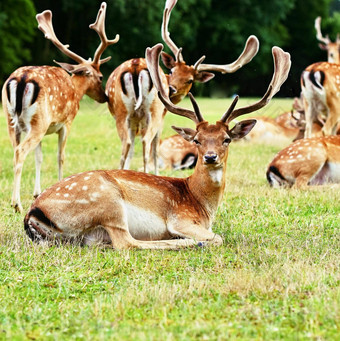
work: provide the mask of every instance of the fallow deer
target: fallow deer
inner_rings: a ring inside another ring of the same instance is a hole
[[[206,244],[219,245],[223,243],[222,238],[211,230],[216,211],[222,199],[226,183],[226,167],[229,145],[232,140],[241,138],[249,132],[257,121],[247,120],[237,123],[233,128],[229,128],[229,123],[238,116],[246,114],[265,106],[279,89],[287,77],[290,67],[290,55],[277,47],[273,47],[275,69],[273,78],[265,95],[260,101],[244,108],[234,109],[237,101],[237,96],[232,105],[216,124],[210,124],[203,119],[197,104],[191,95],[190,96],[195,111],[181,108],[173,104],[162,86],[161,74],[159,72],[159,57],[163,46],[159,44],[151,49],[147,49],[147,59],[150,75],[166,108],[173,113],[189,118],[196,123],[196,129],[173,127],[176,131],[186,139],[197,143],[198,159],[193,175],[185,179],[164,177],[128,170],[97,170],[74,175],[65,179],[43,192],[33,203],[24,220],[24,227],[29,237],[34,240],[57,240],[80,241],[85,244],[100,244],[119,249],[139,248],[144,249],[178,249],[197,245],[201,246]]]
[[[142,135],[144,171],[148,172],[148,166],[151,149],[153,153],[152,157],[156,175],[158,171],[158,149],[159,139],[163,126],[163,119],[166,111],[157,96],[157,92],[151,81],[144,58],[137,58],[126,61],[116,68],[109,77],[106,87],[109,109],[116,122],[117,130],[122,143],[122,150],[120,164],[120,169],[129,169],[131,159],[133,155],[135,136]],[[206,82],[213,78],[214,74],[206,71],[212,71],[224,73],[231,73],[236,71],[251,60],[257,53],[259,44],[257,38],[253,36],[249,36],[244,50],[236,61],[227,65],[214,65],[202,64],[204,57],[200,58],[193,66],[187,65],[183,58],[182,49],[177,47],[175,43],[171,40],[168,28],[171,12],[178,0],[167,0],[163,14],[162,29],[162,38],[174,55],[175,59],[167,53],[162,53],[163,64],[172,71],[166,76],[160,68],[163,86],[169,88],[171,101],[176,104],[182,100],[190,90],[194,82]]]
[[[105,33],[105,26],[106,3],[102,3],[95,23],[89,26],[98,33],[101,41],[94,55],[93,61],[85,59],[70,50],[67,45],[63,45],[55,35],[52,23],[52,12],[47,10],[37,15],[38,27],[53,44],[64,54],[79,64],[74,65],[56,62],[62,67],[42,66],[30,66],[22,67],[13,72],[4,84],[2,92],[2,101],[5,114],[7,116],[9,136],[14,149],[14,186],[12,198],[12,205],[16,211],[22,211],[20,196],[20,186],[23,164],[29,152],[35,149],[36,174],[34,193],[35,197],[41,192],[40,181],[40,172],[42,161],[41,141],[46,134],[58,133],[58,151],[59,181],[63,176],[64,152],[67,138],[73,121],[79,108],[79,100],[86,94],[100,103],[106,102],[107,98],[102,87],[102,74],[99,66],[111,58],[100,59],[105,49],[110,45],[117,43],[119,39],[118,34],[114,40],[108,40]],[[21,141],[21,133],[26,133],[25,139]]]
[[[188,169],[194,168],[196,164],[198,156],[197,146],[192,142],[187,141],[180,135],[174,135],[166,138],[160,142],[159,151],[159,158],[160,168],[171,168],[175,170]]]
[[[270,164],[267,171],[267,180],[272,187],[278,187],[282,186],[287,187],[305,188],[309,185],[322,185],[328,183],[340,183],[340,136],[325,136],[321,137],[306,138],[296,141],[289,146],[278,153]]]
[[[320,42],[319,46],[322,50],[326,50],[328,55],[328,62],[330,63],[334,63],[339,64],[340,62],[340,35],[338,34],[335,42],[331,41],[328,35],[324,36],[322,35],[321,28],[321,17],[317,17],[315,20],[315,28],[317,33],[316,37]]]
[[[313,137],[313,123],[320,120],[325,122],[322,128],[322,133],[325,135],[335,135],[337,131],[340,120],[340,112],[338,109],[340,105],[340,64],[337,64],[325,62],[319,62],[308,66],[303,72],[301,76],[301,85],[304,103],[306,124],[305,134],[304,138]]]

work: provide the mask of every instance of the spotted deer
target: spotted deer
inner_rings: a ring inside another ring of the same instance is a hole
[[[158,150],[159,140],[163,126],[163,121],[166,111],[157,96],[157,92],[152,83],[146,63],[145,58],[136,58],[124,62],[113,71],[108,80],[106,87],[106,93],[108,97],[108,105],[110,112],[115,119],[118,133],[122,143],[122,150],[119,168],[124,169],[129,169],[134,150],[134,141],[136,136],[140,135],[142,140],[144,171],[148,173],[150,154],[151,149],[155,173],[158,174]],[[213,78],[214,74],[208,71],[227,73],[235,72],[245,64],[251,61],[258,51],[259,42],[255,36],[250,36],[242,53],[236,61],[230,64],[222,65],[203,64],[204,56],[191,66],[187,65],[183,58],[182,49],[177,47],[175,43],[171,40],[168,28],[171,12],[178,0],[167,0],[163,14],[162,29],[162,38],[176,58],[166,53],[162,52],[162,60],[165,66],[172,71],[166,76],[160,68],[163,87],[168,88],[170,99],[175,104],[181,101],[189,92],[194,82],[207,82]]]
[[[339,109],[340,103],[340,64],[324,62],[319,62],[308,66],[303,72],[301,76],[301,85],[304,103],[306,124],[304,138],[313,137],[313,123],[320,120],[325,122],[322,128],[323,135],[335,135],[337,131],[340,118],[340,113]]]
[[[117,249],[177,249],[199,245],[222,245],[222,237],[212,232],[212,225],[216,211],[222,199],[226,184],[226,168],[229,145],[234,139],[243,138],[252,128],[257,121],[251,120],[240,121],[231,129],[228,124],[235,118],[259,109],[267,104],[287,77],[290,67],[290,55],[277,47],[272,48],[275,67],[273,78],[266,93],[260,101],[246,107],[235,109],[237,98],[221,119],[214,124],[209,124],[203,117],[196,102],[190,94],[194,111],[179,107],[172,103],[167,94],[167,89],[163,88],[161,75],[158,62],[163,45],[159,44],[147,50],[146,55],[151,78],[157,89],[161,100],[170,112],[189,118],[196,123],[196,129],[173,127],[176,131],[186,139],[197,144],[198,154],[197,164],[192,175],[187,178],[172,178],[128,170],[101,170],[86,172],[68,177],[45,191],[34,201],[24,220],[24,227],[29,237],[34,240],[63,240],[108,246]]]
[[[159,151],[159,156],[160,168],[166,169],[167,168],[171,168],[175,170],[188,169],[194,168],[196,164],[198,156],[197,146],[193,142],[185,140],[181,135],[174,135],[166,138],[160,142]]]
[[[320,137],[307,138],[296,141],[286,148],[280,151],[274,158],[270,164],[267,171],[267,180],[272,187],[286,187],[305,188],[309,185],[323,185],[329,183],[340,183],[340,136],[324,136]]]
[[[22,170],[25,159],[29,152],[35,149],[36,176],[34,191],[34,197],[41,193],[40,180],[40,172],[42,161],[42,139],[46,134],[58,133],[58,151],[59,181],[63,176],[63,169],[65,145],[73,121],[79,108],[79,102],[85,94],[101,103],[106,102],[107,98],[102,87],[102,74],[99,67],[111,58],[100,59],[107,46],[117,43],[119,39],[118,34],[114,40],[108,40],[105,33],[105,26],[106,3],[102,3],[97,16],[96,22],[89,27],[99,34],[101,42],[94,55],[93,61],[85,59],[70,50],[67,45],[62,44],[55,35],[52,23],[52,12],[47,10],[37,15],[38,27],[53,44],[64,54],[76,62],[76,65],[65,63],[57,63],[62,67],[42,66],[30,66],[22,67],[13,72],[4,84],[2,92],[2,101],[5,114],[7,118],[9,135],[14,151],[14,186],[12,198],[12,205],[16,211],[22,212],[20,196],[20,186]],[[21,134],[26,133],[25,138],[21,141]]]
[[[327,59],[329,63],[334,63],[339,64],[340,62],[340,35],[338,34],[335,42],[331,41],[328,35],[324,36],[322,35],[321,28],[321,17],[317,17],[315,20],[316,37],[320,42],[319,46],[322,50],[326,50],[328,55],[328,59]]]

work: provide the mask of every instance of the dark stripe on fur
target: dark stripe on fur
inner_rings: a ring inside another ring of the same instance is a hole
[[[44,224],[53,228],[59,231],[60,231],[58,227],[52,222],[40,208],[36,207],[35,207],[29,212],[29,216],[33,216],[38,219],[38,220]]]
[[[124,80],[124,77],[127,72],[128,71],[124,72],[121,74],[120,80],[122,89],[122,90],[125,95],[127,95],[127,92]]]
[[[309,78],[313,85],[317,87],[318,88],[322,89],[322,87],[324,83],[325,77],[325,73],[322,71],[316,71],[319,72],[321,76],[320,83],[320,84],[316,81],[315,76],[315,72],[313,71],[311,71],[309,75]],[[321,86],[319,85],[321,84]]]
[[[15,113],[19,116],[21,115],[22,109],[22,104],[24,92],[27,82],[27,75],[23,75],[19,82],[17,78],[13,78],[9,80],[6,87],[8,100],[9,102],[10,100],[11,95],[10,90],[10,83],[13,81],[17,81],[16,98],[16,104]],[[36,101],[40,91],[40,87],[38,83],[34,80],[31,80],[28,82],[33,84],[34,88],[32,99],[30,105],[31,105]]]
[[[268,182],[269,182],[270,186],[274,185],[273,184],[272,180],[270,176],[270,173],[272,173],[279,177],[281,179],[286,182],[286,180],[282,175],[278,169],[278,168],[274,166],[270,166],[266,174]]]
[[[188,153],[183,159],[181,163],[181,165],[187,164],[186,163],[189,158],[193,156],[194,158],[195,156],[194,162],[191,164],[190,165],[188,168],[189,169],[191,169],[195,167],[197,162],[197,157],[196,155],[192,153]]]
[[[34,104],[37,99],[38,96],[40,91],[40,87],[38,83],[34,80],[32,80],[28,81],[34,85],[34,90],[32,98],[31,103],[30,105]]]

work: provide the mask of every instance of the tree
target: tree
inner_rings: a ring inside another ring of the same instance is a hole
[[[0,5],[0,76],[0,82],[1,84],[10,73],[19,66],[28,61],[30,61],[31,55],[31,43],[35,34],[36,24],[35,17],[36,11],[32,0],[18,0],[14,1],[10,0],[1,0]]]

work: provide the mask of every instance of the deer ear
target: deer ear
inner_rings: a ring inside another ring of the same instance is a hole
[[[83,73],[88,75],[91,73],[89,69],[86,65],[75,65],[67,63],[60,62],[54,61],[56,63],[65,70],[70,73],[74,74],[78,74]]]
[[[197,133],[196,130],[189,128],[181,128],[173,126],[171,126],[172,128],[173,129],[186,140],[189,142],[192,142],[194,139]]]
[[[320,43],[318,44],[320,49],[325,50],[327,50],[327,45]]]
[[[172,69],[175,65],[175,59],[170,55],[164,52],[161,53],[161,58],[163,63],[168,69]]]
[[[235,139],[237,140],[242,138],[246,136],[252,129],[255,125],[257,121],[255,119],[251,119],[249,120],[245,120],[238,123],[229,131],[229,135],[233,140]]]
[[[195,76],[195,81],[197,81],[203,83],[207,82],[216,76],[215,75],[215,74],[209,72],[201,71],[202,72],[198,72]]]

